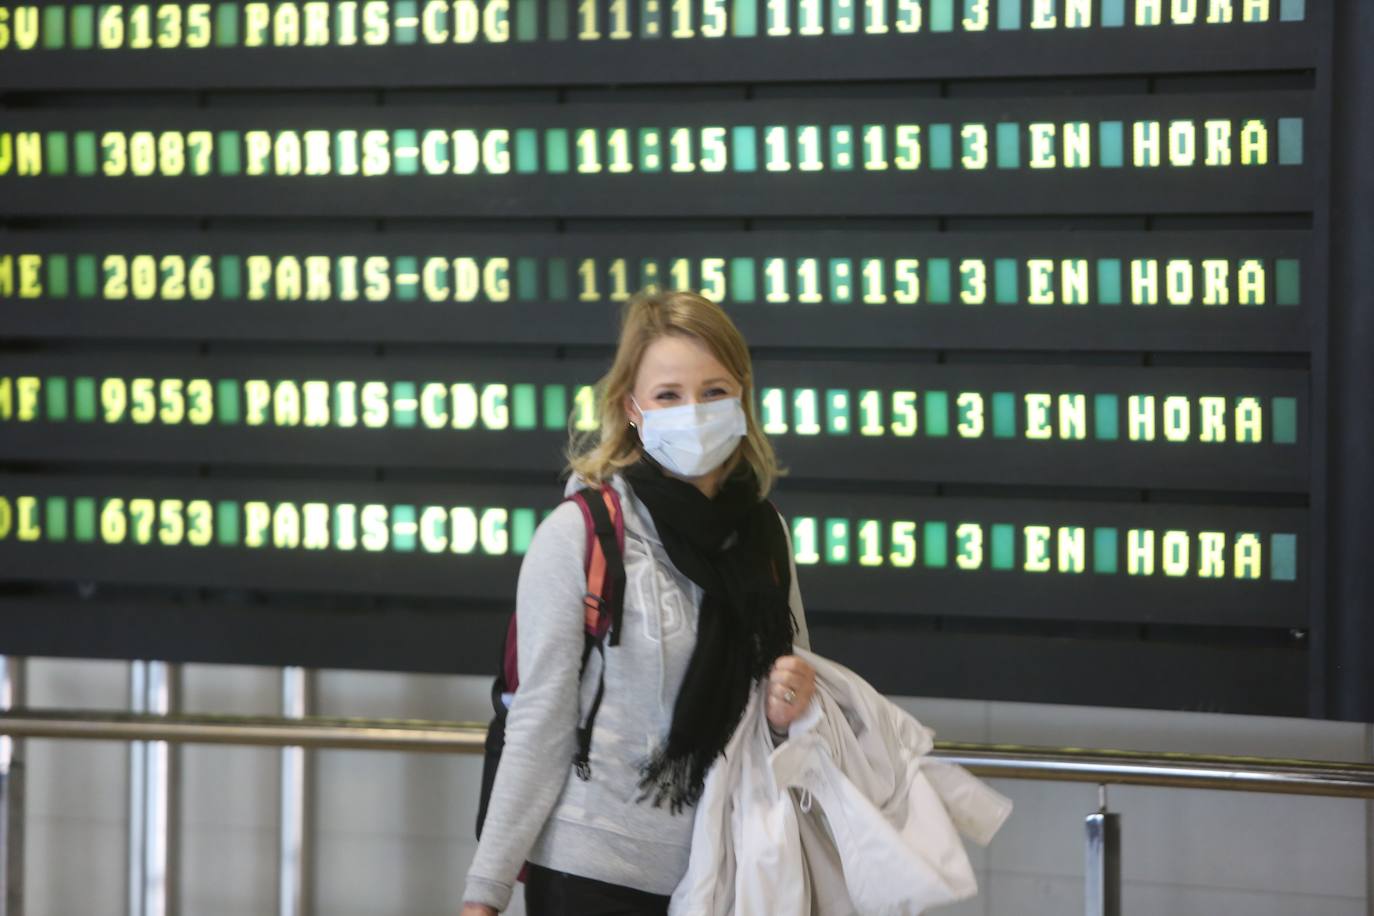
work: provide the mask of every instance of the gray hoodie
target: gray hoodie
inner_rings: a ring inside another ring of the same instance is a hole
[[[638,766],[668,734],[677,693],[694,648],[701,589],[671,564],[650,516],[619,474],[610,481],[620,495],[624,512],[626,589],[620,645],[606,648],[605,694],[593,728],[589,781],[580,780],[572,770],[576,728],[589,709],[600,671],[599,655],[593,653],[579,688],[579,664],[584,643],[582,598],[587,586],[584,562],[587,536],[579,507],[562,503],[538,526],[519,570],[516,603],[520,684],[506,722],[506,740],[481,839],[467,879],[463,900],[505,909],[523,861],[664,896],[670,894],[687,869],[694,813],[637,802]],[[793,562],[789,602],[799,628],[796,644],[810,648]],[[568,483],[568,494],[584,484],[575,478]]]

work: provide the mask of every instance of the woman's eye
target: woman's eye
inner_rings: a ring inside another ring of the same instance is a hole
[[[655,399],[661,401],[676,399],[677,396],[675,392],[663,392],[656,395]]]

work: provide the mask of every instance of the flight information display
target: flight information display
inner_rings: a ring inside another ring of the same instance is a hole
[[[1022,482],[1303,492],[1307,486],[1307,382],[1304,373],[1117,367],[1075,368],[1009,364],[984,366],[907,362],[758,361],[755,415],[796,477],[999,483],[1014,465]],[[282,463],[540,469],[555,467],[569,432],[599,429],[593,385],[605,365],[557,360],[464,360],[456,366],[434,360],[290,361],[292,376],[283,379],[281,362],[215,359],[147,360],[141,369],[157,374],[130,376],[122,365],[100,374],[93,363],[16,357],[0,365],[0,423],[9,456],[37,460],[76,459],[96,448],[109,458],[160,462],[257,463],[266,452]]]
[[[886,79],[1296,66],[1313,64],[1313,25],[1306,0],[725,0],[373,0],[369,2],[47,3],[0,7],[0,74],[39,87],[78,87],[106,78],[117,88],[160,87],[169,83],[203,87],[355,86],[496,85],[512,82],[537,85],[605,81],[695,82],[710,74],[723,80]]]
[[[1314,191],[1309,145],[1314,115],[1306,92],[1177,96],[828,102],[788,100],[680,104],[665,123],[663,106],[595,103],[524,107],[322,109],[307,115],[280,108],[248,114],[233,109],[9,112],[0,117],[0,184],[13,211],[22,214],[106,213],[266,215],[499,216],[813,215],[1044,212],[1185,212],[1196,208],[1196,189],[1205,182],[1212,211],[1291,211],[1308,204]]]
[[[1188,119],[1120,121],[864,124],[606,128],[438,128],[283,130],[52,130],[4,134],[0,173],[19,176],[182,177],[232,176],[271,177],[495,176],[517,174],[615,175],[677,173],[920,171],[925,157],[929,171],[978,172],[994,169],[1172,169],[1202,166],[1222,170],[1303,164],[1303,118],[1202,117]]]
[[[568,440],[601,429],[597,384],[611,364],[621,309],[640,291],[692,289],[721,304],[746,337],[755,363],[749,410],[786,469],[776,490],[816,645],[894,693],[1328,715],[1344,611],[1330,605],[1334,440],[1364,422],[1333,396],[1332,342],[1353,299],[1331,267],[1335,86],[1331,0],[361,0],[357,2],[153,2],[0,2],[0,600],[6,619],[0,653],[485,672],[513,598],[518,569],[540,522],[560,501]]]
[[[1050,616],[1078,619],[1131,619],[1225,625],[1302,621],[1304,513],[1291,510],[1215,509],[1163,505],[1122,508],[1092,504],[881,497],[846,500],[847,512],[839,516],[836,502],[812,493],[790,496],[787,520],[800,577],[817,585],[810,593],[813,607],[831,608],[840,595],[848,612],[912,613],[912,601],[972,614],[980,601],[1010,600],[1033,581],[1066,599]],[[10,576],[56,575],[78,561],[91,577],[127,582],[310,588],[441,596],[451,594],[456,575],[468,597],[507,597],[515,568],[550,500],[528,488],[377,487],[348,496],[344,485],[298,484],[289,492],[281,482],[82,481],[79,491],[57,480],[0,480],[0,573]]]
[[[614,311],[635,290],[652,287],[696,289],[727,307],[755,346],[1059,348],[1065,346],[1174,350],[1303,351],[1310,342],[1310,318],[1303,305],[1323,298],[1308,232],[1100,232],[1052,234],[852,231],[825,233],[714,232],[691,234],[520,234],[444,237],[397,233],[286,238],[264,234],[86,235],[25,232],[0,241],[0,296],[12,333],[190,338],[200,337],[420,341],[447,340],[602,345],[614,331]]]

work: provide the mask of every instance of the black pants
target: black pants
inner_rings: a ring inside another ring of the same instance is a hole
[[[527,916],[666,916],[670,898],[642,891],[549,869],[528,862],[526,871],[525,894]]]

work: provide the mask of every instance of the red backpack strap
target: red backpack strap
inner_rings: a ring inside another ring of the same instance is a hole
[[[624,547],[624,522],[620,498],[613,486],[604,485],[600,488],[579,490],[570,497],[577,503],[583,514],[587,546],[584,564],[587,575],[587,587],[584,593],[585,628],[588,635],[599,640],[609,632],[611,646],[619,644],[620,626],[623,615],[623,596],[625,579],[623,555]]]

